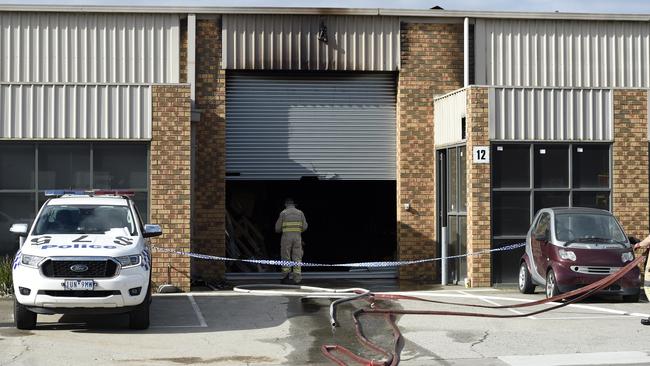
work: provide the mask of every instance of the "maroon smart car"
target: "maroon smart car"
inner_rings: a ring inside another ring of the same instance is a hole
[[[587,208],[546,208],[538,212],[528,232],[526,240],[526,249],[521,261],[519,273],[519,290],[523,293],[533,293],[536,285],[545,286],[547,298],[593,283],[613,273],[634,259],[632,245],[615,217],[609,211]],[[638,301],[640,290],[639,269],[635,268],[614,284],[602,291],[606,294],[621,295],[625,301],[633,302]]]

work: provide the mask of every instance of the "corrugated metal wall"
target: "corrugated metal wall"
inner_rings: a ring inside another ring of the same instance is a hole
[[[0,84],[0,139],[151,139],[151,86],[92,85],[64,85],[40,84],[24,85]]]
[[[179,16],[163,14],[131,14],[61,13],[21,13],[0,12],[0,82],[25,83],[39,82],[50,83],[177,83],[179,79]]]
[[[348,70],[371,71],[394,71],[399,69],[400,61],[400,23],[398,17],[362,16],[266,15],[223,15],[222,61],[224,69],[297,70]],[[321,23],[327,27],[328,43],[317,40]]]
[[[489,93],[490,127],[490,140],[542,141],[613,141],[613,97],[611,89],[562,89],[518,88],[491,88]]]
[[[506,86],[608,87],[645,88],[650,87],[650,24],[646,22],[616,22],[594,21],[477,19],[475,28],[476,34],[476,84]]]
[[[467,97],[465,88],[449,94],[434,100],[434,139],[436,147],[460,143],[464,141],[462,137],[462,118],[466,116]]]
[[[254,180],[296,180],[304,176],[317,176],[323,179],[361,180],[396,180],[396,94],[395,75],[391,73],[299,73],[285,74],[229,73],[227,81],[226,118],[227,179]]]

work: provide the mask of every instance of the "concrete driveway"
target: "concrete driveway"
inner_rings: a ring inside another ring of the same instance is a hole
[[[330,364],[320,353],[321,344],[342,344],[367,356],[373,355],[359,345],[352,330],[351,313],[357,307],[366,306],[363,302],[341,307],[339,317],[342,326],[332,334],[328,318],[328,299],[302,301],[294,297],[257,297],[223,291],[154,296],[152,312],[152,327],[146,331],[127,330],[127,316],[39,316],[38,328],[33,331],[19,331],[12,327],[12,303],[8,298],[0,301],[0,365],[74,365],[90,361],[95,365],[121,364],[154,365],[212,364],[217,365],[278,365]],[[529,365],[650,364],[650,327],[640,326],[639,319],[650,314],[650,305],[646,303],[625,304],[609,299],[596,298],[549,313],[517,319],[499,319],[435,316],[401,316],[398,323],[406,339],[402,353],[402,365]],[[434,299],[467,303],[506,304],[541,298],[542,294],[526,296],[513,291],[448,287],[444,290],[408,292]],[[382,320],[364,318],[364,330],[377,342],[388,347],[392,339],[390,330]],[[474,311],[460,307],[401,301],[383,305],[396,308]],[[512,310],[486,310],[493,313],[510,314],[528,309]]]

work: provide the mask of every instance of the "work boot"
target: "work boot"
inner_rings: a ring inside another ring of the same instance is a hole
[[[641,319],[641,324],[644,325],[650,325],[650,318],[645,318],[647,319]]]
[[[301,282],[301,274],[297,273],[294,272],[293,278],[293,282],[295,285],[299,285]]]
[[[290,279],[290,273],[286,273],[286,274],[281,280],[281,284],[292,284],[292,281]]]

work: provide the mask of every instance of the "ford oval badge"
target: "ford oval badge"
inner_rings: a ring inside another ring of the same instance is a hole
[[[85,272],[88,270],[88,266],[83,264],[75,264],[70,267],[70,270],[78,273]]]

